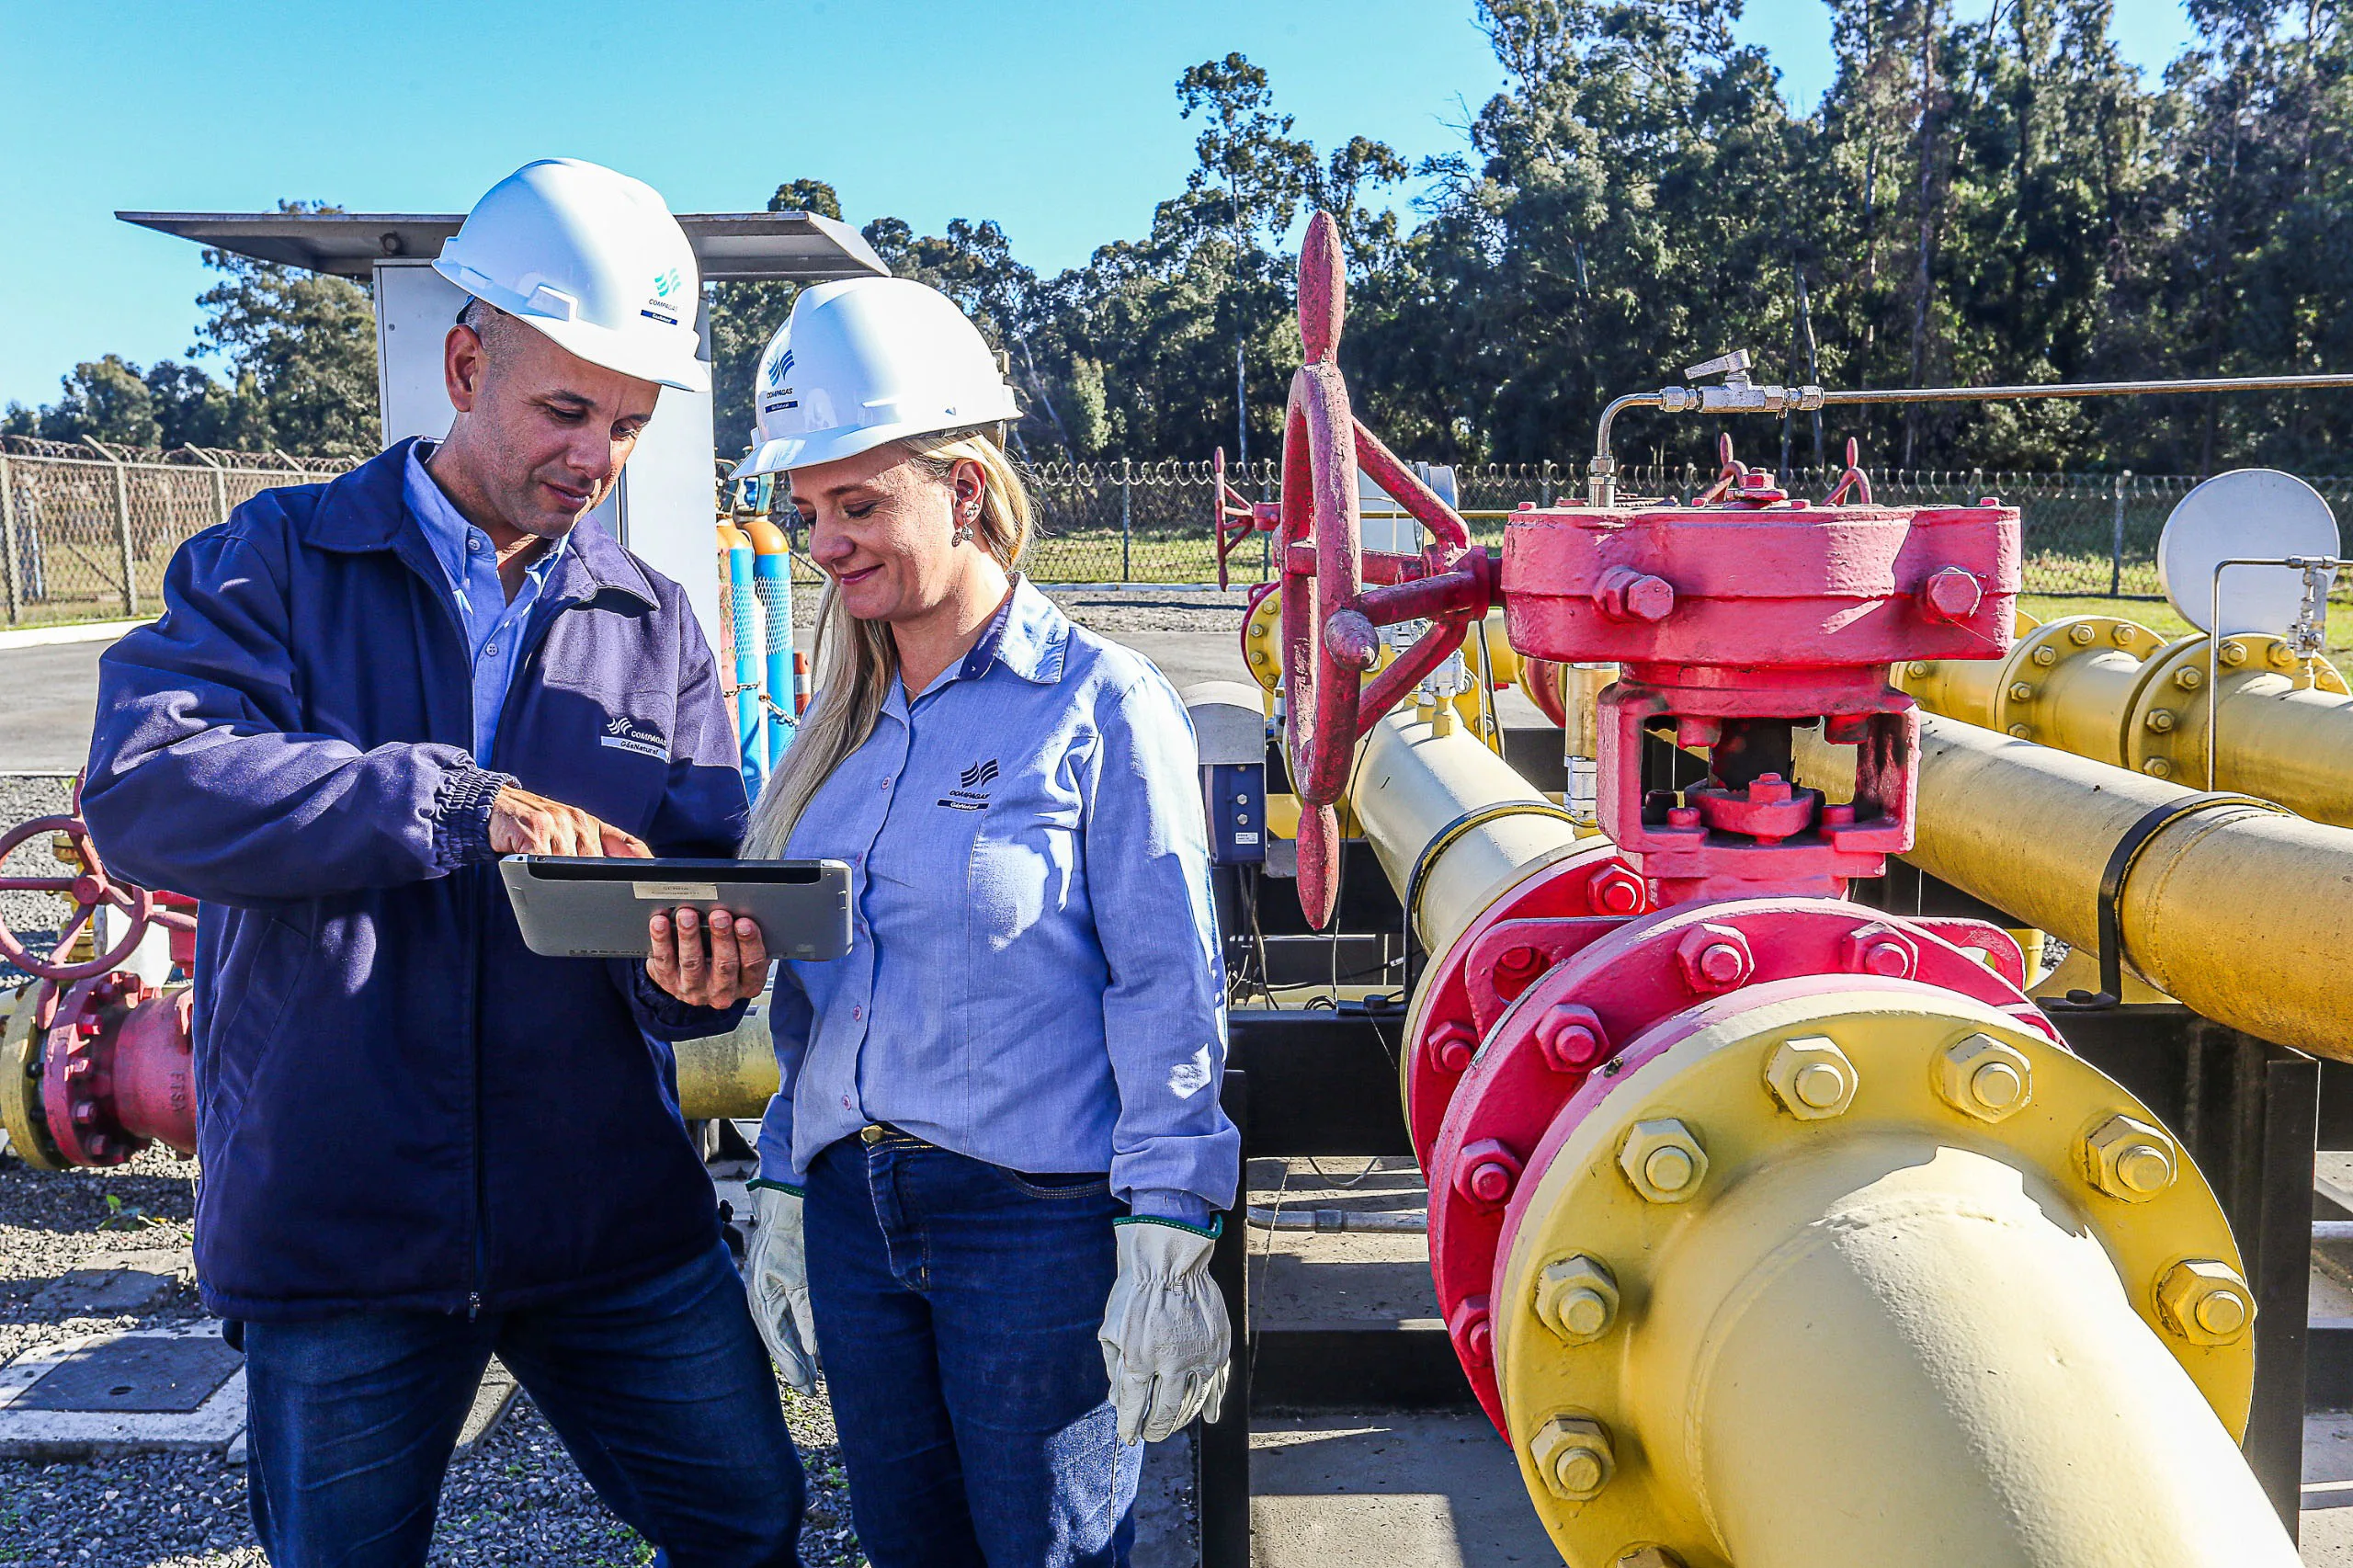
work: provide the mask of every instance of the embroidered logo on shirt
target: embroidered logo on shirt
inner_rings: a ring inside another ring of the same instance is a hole
[[[960,786],[937,801],[937,805],[964,811],[983,811],[989,805],[988,790],[1000,772],[998,760],[993,757],[966,767],[960,775]]]
[[[668,755],[667,744],[660,733],[650,727],[639,724],[626,716],[618,716],[608,721],[599,739],[601,744],[666,761]]]

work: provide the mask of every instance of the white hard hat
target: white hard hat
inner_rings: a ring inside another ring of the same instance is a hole
[[[1017,419],[1021,412],[992,351],[973,324],[945,294],[911,279],[863,277],[803,289],[785,326],[771,339],[756,372],[753,452],[735,471],[738,477],[790,470],[852,456],[899,438]]]
[[[697,393],[709,391],[709,368],[699,357],[699,272],[688,240],[657,192],[644,183],[599,165],[574,159],[547,159],[527,165],[494,187],[479,200],[433,265],[436,271],[469,294],[526,323],[583,360],[640,379]]]

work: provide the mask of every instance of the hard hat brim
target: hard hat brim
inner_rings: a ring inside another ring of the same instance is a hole
[[[770,439],[761,444],[733,471],[733,477],[743,478],[793,470],[855,456],[894,440],[997,424],[1020,418],[1021,412],[1008,391],[1000,403],[989,403],[976,409],[960,409],[953,418],[944,415],[876,425],[855,425]]]
[[[688,392],[707,393],[710,391],[710,366],[691,352],[664,351],[648,345],[641,335],[624,333],[589,322],[544,316],[518,307],[516,301],[491,298],[460,276],[460,267],[446,258],[435,260],[434,269],[472,296],[529,326],[584,361],[629,376]],[[683,335],[695,342],[699,338],[689,327]]]

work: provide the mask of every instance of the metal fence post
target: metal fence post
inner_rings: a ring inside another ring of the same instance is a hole
[[[2120,474],[2114,483],[2114,503],[2112,525],[2110,597],[2120,597],[2124,535],[2126,492],[2132,473],[2128,468]]]
[[[1132,583],[1131,560],[1131,500],[1132,467],[1131,460],[1123,457],[1120,483],[1120,524],[1122,565],[1121,583]]]
[[[1544,460],[1541,465],[1540,482],[1540,506],[1547,509],[1551,508],[1552,498],[1552,483],[1553,464],[1551,460]]]
[[[6,454],[0,451],[0,578],[5,578],[6,618],[13,624],[20,617],[20,592],[18,581],[18,559],[13,476]]]
[[[119,551],[122,580],[122,597],[126,616],[135,619],[139,613],[132,550],[128,490],[128,465],[118,460],[113,464],[115,485],[115,506]]]

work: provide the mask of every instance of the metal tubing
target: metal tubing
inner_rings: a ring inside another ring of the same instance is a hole
[[[717,1119],[745,1119],[762,1117],[780,1085],[767,1016],[772,994],[764,992],[749,1007],[738,1027],[729,1033],[676,1042],[673,1047],[682,1117],[690,1120]]]
[[[2149,1565],[2294,1564],[2295,1550],[2226,1430],[2177,1360],[2136,1315],[2109,1256],[2070,1215],[2077,1202],[2033,1167],[1954,1145],[1933,1148],[1893,1138],[1848,1142],[1758,1174],[1703,1213],[1661,1261],[1638,1348],[1642,1448],[1699,1498],[1727,1558],[1744,1568],[1813,1568],[1820,1563]]]
[[[1376,723],[1360,750],[1348,797],[1364,832],[1426,951],[1441,953],[1484,908],[1491,895],[1533,862],[1574,846],[1574,824],[1468,731],[1450,726],[1441,734],[1431,724],[1399,711]]]
[[[2224,806],[2189,815],[2162,829],[2144,846],[2120,893],[2119,916],[2125,962],[2151,984],[2208,1017],[2270,1041],[2342,1061],[2353,1061],[2353,994],[2336,981],[2342,954],[2353,941],[2353,831],[2248,806]],[[2188,789],[1942,718],[1923,715],[1915,865],[2031,926],[2088,949],[2097,942],[2101,875],[2113,846],[2152,809],[2188,799]],[[1798,731],[1795,759],[1802,780],[1844,799],[1854,773],[1850,748],[1828,746],[1814,731]]]

